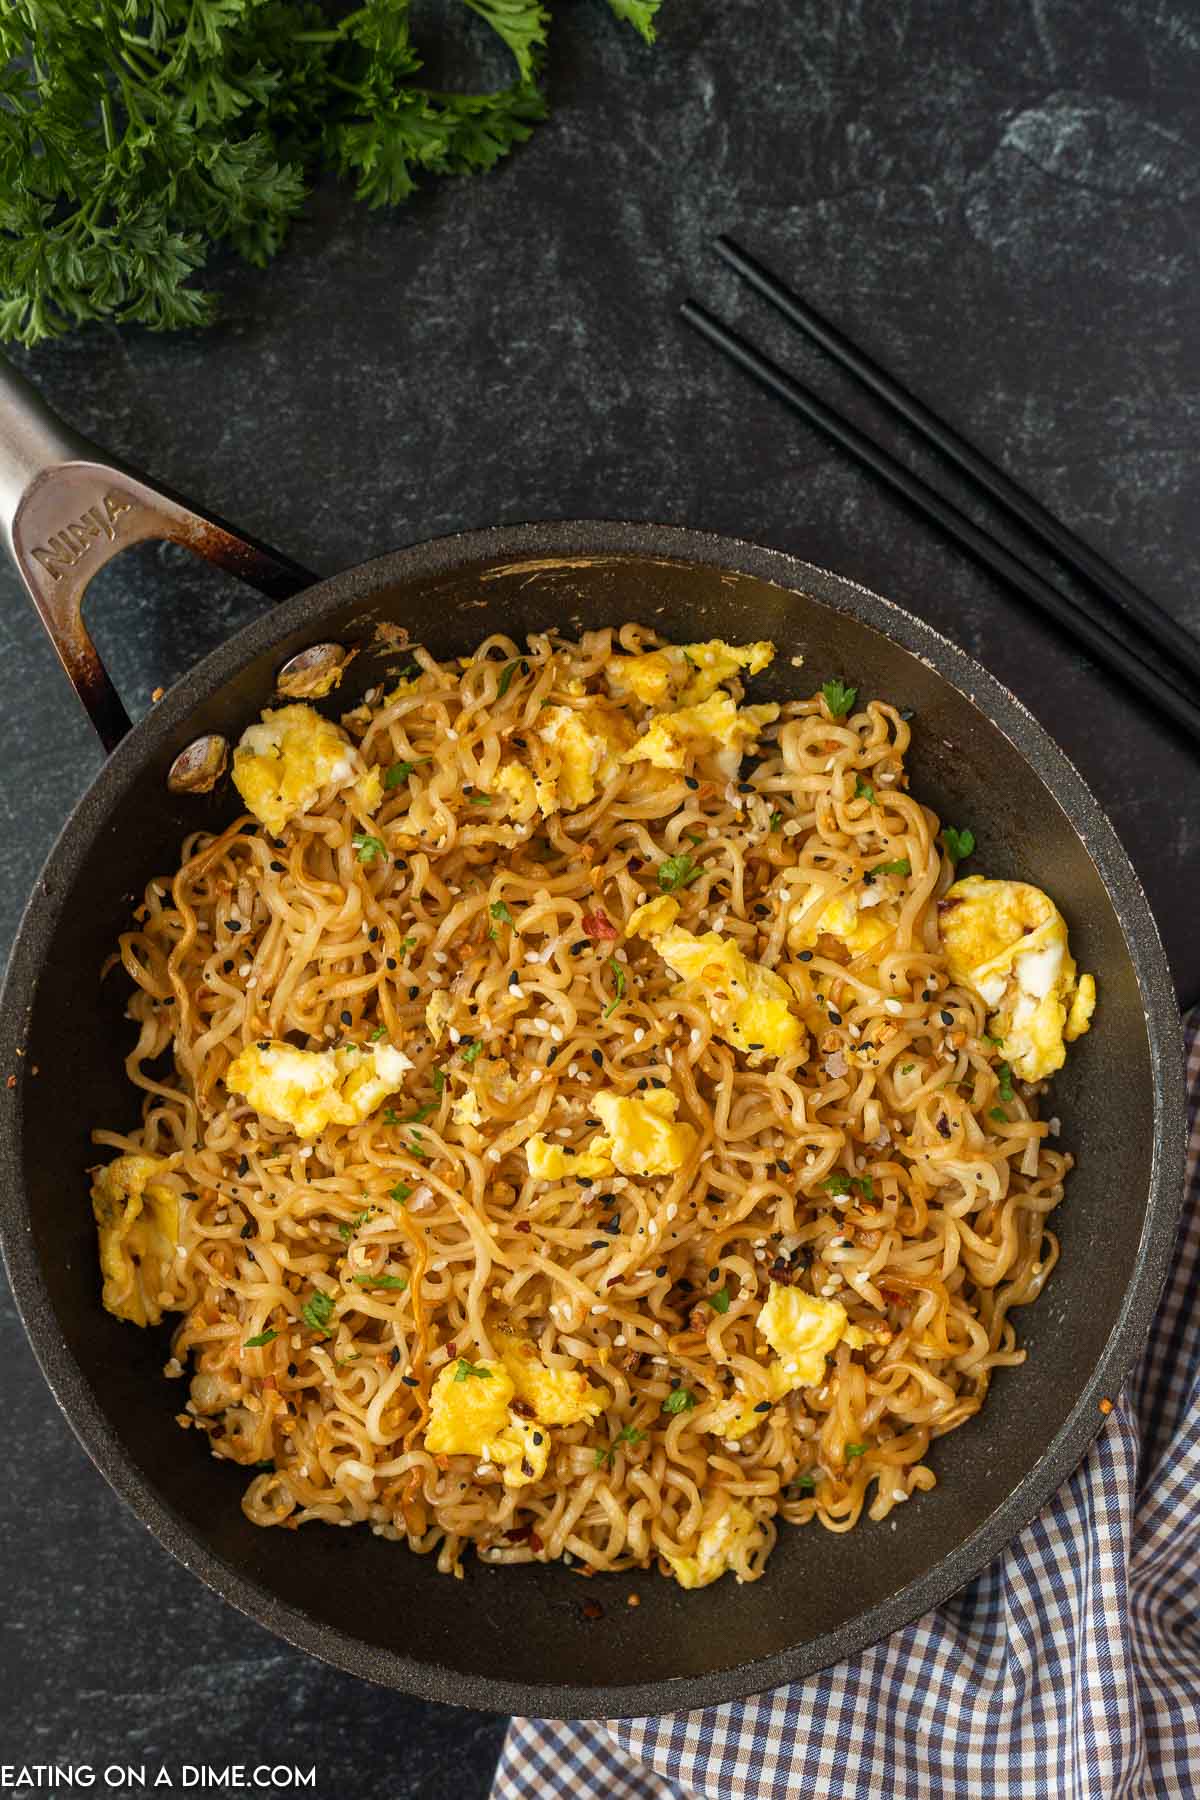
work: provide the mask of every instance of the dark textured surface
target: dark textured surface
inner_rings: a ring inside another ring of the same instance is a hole
[[[655,53],[613,30],[593,5],[567,9],[554,60],[556,114],[530,147],[492,179],[443,188],[393,219],[354,211],[323,192],[287,254],[265,276],[229,270],[227,325],[195,340],[95,332],[29,359],[47,396],[87,432],[320,569],[330,569],[411,538],[498,518],[597,513],[672,518],[765,540],[861,579],[941,626],[1009,683],[1061,740],[1110,811],[1150,890],[1184,994],[1200,993],[1193,885],[1200,863],[1194,756],[1164,736],[1072,650],[676,327],[673,302],[698,281],[765,343],[780,348],[781,330],[707,255],[706,239],[726,227],[760,249],[1178,615],[1200,625],[1191,565],[1195,545],[1200,154],[1195,108],[1200,31],[1185,0],[1094,6],[987,0],[954,6],[674,0]],[[279,1649],[170,1564],[94,1477],[58,1419],[10,1316],[4,1323],[11,1458],[4,1549],[8,1700],[0,1704],[0,1745],[17,1755],[129,1756],[156,1735],[168,1754],[199,1761],[311,1742],[328,1794],[482,1794],[495,1732],[468,1748],[461,1721],[367,1690]],[[0,628],[8,686],[0,822],[7,930],[60,819],[97,765],[96,751],[8,575]],[[97,632],[133,707],[259,605],[172,551],[143,551],[115,565],[96,588]],[[794,364],[869,419],[867,408],[805,351]]]

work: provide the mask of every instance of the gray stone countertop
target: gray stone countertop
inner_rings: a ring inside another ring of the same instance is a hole
[[[208,333],[165,337],[97,328],[19,359],[60,412],[103,445],[324,572],[408,541],[499,520],[591,516],[667,519],[765,541],[856,578],[932,621],[1015,689],[1075,760],[1110,813],[1146,884],[1185,1000],[1200,998],[1200,814],[1196,755],[1059,634],[680,328],[675,307],[688,291],[707,298],[865,424],[877,417],[859,392],[799,344],[714,259],[709,240],[728,229],[767,258],[1178,617],[1200,630],[1195,572],[1200,434],[1200,122],[1200,25],[1187,0],[898,0],[668,0],[655,51],[613,25],[598,0],[562,6],[551,64],[552,120],[493,176],[434,187],[395,215],[367,212],[325,187],[268,272],[221,266],[225,321]],[[7,1464],[0,1554],[4,1591],[0,1761],[316,1761],[322,1800],[470,1800],[485,1793],[502,1726],[378,1692],[289,1650],[225,1607],[161,1551],[94,1474],[54,1408],[8,1304],[0,1315]],[[0,925],[6,941],[54,832],[100,763],[96,744],[10,571],[0,570],[0,656],[7,675],[0,774]],[[134,711],[264,603],[170,547],[147,547],[115,562],[93,588],[94,630]]]

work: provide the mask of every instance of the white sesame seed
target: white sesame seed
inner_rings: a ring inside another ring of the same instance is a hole
[[[641,1043],[645,1036],[645,1032],[643,1028],[637,1027],[633,1033],[633,1037],[635,1044]]]
[[[452,728],[447,727],[444,736],[451,741],[457,741],[459,733]]]
[[[564,1035],[562,1029],[557,1025],[550,1026],[550,1036],[555,1043],[562,1043]]]
[[[461,1042],[461,1033],[457,1028],[451,1027],[449,1031],[450,1042],[456,1045]]]
[[[886,1011],[893,1015],[897,1015],[901,1013],[903,1009],[900,1001],[894,998],[887,998],[884,1003]]]
[[[609,1309],[605,1304],[593,1304],[590,1309],[591,1315],[595,1316],[606,1315]]]
[[[518,984],[510,984],[508,990],[511,995],[518,999],[525,999],[525,990]]]

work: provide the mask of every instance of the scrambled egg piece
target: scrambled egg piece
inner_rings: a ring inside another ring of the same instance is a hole
[[[363,1121],[402,1086],[404,1074],[414,1066],[403,1053],[384,1043],[365,1049],[346,1047],[316,1052],[298,1049],[283,1041],[250,1044],[230,1065],[225,1078],[227,1089],[244,1097],[256,1112],[291,1126],[300,1137],[315,1138],[327,1125],[352,1125]]]
[[[544,1425],[568,1425],[581,1421],[589,1421],[604,1411],[605,1402],[603,1394],[589,1385],[585,1375],[577,1371],[548,1368],[541,1360],[533,1344],[523,1340],[509,1344],[502,1352],[504,1365],[513,1383],[516,1397],[532,1408],[538,1422]]]
[[[502,765],[491,785],[495,796],[503,800],[506,814],[520,823],[527,823],[538,810],[538,791],[533,777],[523,765],[514,762]]]
[[[804,924],[799,922],[814,890],[810,888],[789,910],[788,945],[793,949],[814,947],[822,934],[828,933],[846,945],[855,957],[873,949],[889,935],[895,926],[894,907],[881,894],[877,883],[863,894],[845,893],[833,897],[814,919]],[[864,898],[878,894],[882,897],[870,907],[863,906]]]
[[[540,713],[536,729],[537,735],[557,766],[557,771],[537,784],[539,806],[545,815],[557,809],[571,811],[591,803],[600,787],[608,783],[620,769],[622,742],[606,721],[568,707],[548,706]]]
[[[482,1123],[483,1117],[478,1098],[472,1087],[468,1087],[453,1099],[451,1107],[451,1117],[454,1123],[467,1126],[477,1127]]]
[[[590,1179],[612,1174],[614,1166],[610,1156],[592,1150],[576,1152],[557,1144],[550,1144],[543,1134],[538,1133],[528,1139],[525,1146],[529,1173],[538,1180],[572,1179],[581,1176]]]
[[[263,713],[261,721],[247,728],[233,754],[233,780],[248,810],[277,836],[289,818],[311,806],[325,786],[345,786],[356,775],[357,755],[346,733],[308,706],[297,703]],[[376,806],[383,792],[375,770]]]
[[[970,876],[953,884],[945,900],[958,903],[941,912],[939,924],[952,978],[974,990],[994,1012],[990,1024],[1014,1073],[1031,1082],[1054,1074],[1065,1062],[1065,1045],[1087,1032],[1097,995],[1093,976],[1079,974],[1070,953],[1066,923],[1046,893],[1026,883]]]
[[[853,1348],[861,1348],[872,1339],[859,1327],[850,1324],[844,1307],[836,1300],[824,1299],[795,1288],[771,1283],[766,1303],[758,1315],[757,1327],[780,1359],[794,1387],[819,1385],[824,1378],[826,1356],[843,1340]]]
[[[425,1008],[425,1021],[435,1044],[440,1044],[444,1036],[454,1009],[454,1004],[448,991],[444,989],[435,989]]]
[[[772,1405],[792,1391],[796,1383],[795,1376],[789,1375],[782,1361],[774,1360],[765,1369],[766,1393],[758,1399],[734,1397],[719,1403],[713,1410],[707,1428],[712,1433],[722,1438],[737,1440],[765,1422],[766,1414],[756,1409],[764,1398]]]
[[[501,1362],[490,1360],[471,1364],[455,1359],[439,1372],[430,1394],[430,1416],[423,1441],[432,1455],[466,1454],[500,1467],[506,1487],[518,1488],[540,1478],[547,1467],[551,1438],[546,1426],[523,1418],[509,1409],[515,1394],[512,1380]]]
[[[383,796],[383,779],[381,767],[373,765],[362,774],[354,784],[354,792],[364,812],[373,815],[381,803]]]
[[[514,1396],[513,1382],[501,1363],[492,1359],[475,1364],[463,1364],[457,1359],[448,1363],[437,1375],[430,1394],[430,1415],[425,1432],[425,1445],[431,1454],[465,1454],[482,1457],[489,1441],[498,1437],[510,1424],[509,1406]],[[464,1367],[480,1372],[464,1374]]]
[[[704,1526],[699,1535],[694,1553],[690,1555],[663,1555],[680,1587],[691,1589],[707,1586],[731,1569],[739,1552],[751,1552],[763,1539],[762,1527],[744,1501],[722,1498],[722,1510]]]
[[[664,895],[639,906],[633,914],[626,929],[626,935],[652,938],[666,931],[674,924],[680,913],[680,905],[672,896]]]
[[[628,929],[651,937],[658,952],[684,983],[675,993],[688,992],[703,1003],[718,1033],[737,1049],[757,1056],[785,1056],[804,1049],[807,1033],[790,1008],[791,990],[780,976],[747,958],[734,942],[710,931],[698,937],[670,923],[663,929],[658,922],[668,917],[665,906],[654,900],[638,910]]]
[[[683,1165],[697,1142],[697,1131],[689,1123],[674,1123],[680,1097],[666,1089],[648,1091],[644,1096],[621,1096],[610,1091],[594,1094],[591,1107],[606,1127],[606,1133],[593,1139],[592,1150],[596,1155],[610,1157],[617,1170],[624,1175],[645,1176],[669,1174]]]
[[[779,707],[771,703],[738,708],[728,694],[720,690],[701,703],[657,716],[646,733],[620,757],[623,763],[649,762],[652,766],[667,770],[682,770],[690,757],[713,754],[721,771],[731,778],[735,776],[746,749],[755,743],[763,727],[779,717]]]
[[[157,1178],[170,1166],[163,1160],[135,1153],[119,1156],[97,1174],[91,1190],[93,1211],[98,1230],[100,1263],[103,1279],[102,1304],[116,1317],[141,1326],[158,1324],[175,1291],[179,1229],[179,1201],[174,1189]]]
[[[774,646],[767,641],[736,647],[719,640],[667,647],[640,655],[613,658],[606,671],[612,693],[622,699],[631,693],[646,706],[674,705],[695,706],[707,699],[721,683],[744,669],[749,675],[763,671],[774,658]]]

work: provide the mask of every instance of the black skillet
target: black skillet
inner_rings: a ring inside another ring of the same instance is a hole
[[[805,1676],[887,1634],[951,1594],[1003,1548],[1077,1466],[1145,1335],[1171,1253],[1182,1189],[1184,1118],[1180,1022],[1165,960],[1144,894],[1112,829],[1076,771],[1010,692],[928,626],[847,580],[764,548],[674,527],[613,522],[559,522],[482,530],[402,549],[324,581],[155,489],[66,432],[16,376],[0,376],[0,505],[14,555],[62,660],[112,755],[69,819],[32,896],[12,954],[0,1022],[0,1124],[0,1235],[15,1295],[44,1375],[102,1474],[173,1553],[227,1599],[294,1644],[365,1677],[436,1700],[554,1716],[606,1716],[700,1707]],[[1024,877],[1050,890],[1066,914],[1078,960],[1100,979],[1095,1029],[1074,1049],[1051,1102],[1079,1162],[1056,1220],[1064,1255],[1044,1298],[1018,1318],[1028,1364],[998,1375],[982,1415],[933,1447],[939,1486],[879,1526],[865,1523],[846,1536],[785,1529],[763,1581],[686,1593],[653,1573],[583,1581],[567,1567],[492,1569],[470,1562],[462,1582],[437,1576],[432,1562],[357,1530],[259,1531],[239,1511],[242,1477],[173,1424],[181,1387],[162,1378],[169,1333],[134,1331],[102,1310],[86,1181],[92,1125],[132,1126],[137,1111],[121,1067],[130,1040],[120,976],[101,983],[98,972],[146,879],[174,866],[184,833],[223,825],[237,804],[225,778],[211,782],[221,749],[275,696],[278,672],[316,644],[360,651],[328,711],[350,706],[382,670],[379,625],[398,627],[439,657],[465,652],[486,634],[595,627],[636,618],[675,638],[774,639],[780,654],[755,696],[781,698],[838,674],[914,712],[913,788],[946,818],[976,829],[981,872]],[[131,730],[79,619],[87,577],[132,540],[170,537],[235,570],[284,603],[204,660]]]

